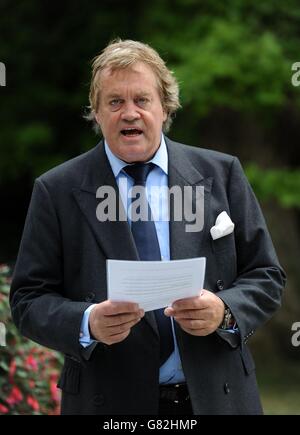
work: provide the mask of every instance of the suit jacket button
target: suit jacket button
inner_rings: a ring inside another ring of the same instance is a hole
[[[218,289],[218,290],[222,291],[224,288],[224,281],[222,280],[217,280],[216,284]]]
[[[95,395],[93,401],[95,406],[100,406],[104,404],[104,396],[101,394],[97,395]]]
[[[230,388],[228,383],[225,383],[224,386],[224,390],[226,394],[229,394],[230,392]]]
[[[93,301],[95,297],[95,293],[91,292],[89,292],[85,298],[86,303],[87,302],[91,302]]]

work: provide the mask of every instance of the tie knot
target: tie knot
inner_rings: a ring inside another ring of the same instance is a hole
[[[123,169],[129,176],[133,178],[135,186],[136,185],[140,185],[144,186],[146,183],[147,178],[149,174],[154,167],[155,165],[152,163],[137,163],[135,164],[126,166]]]

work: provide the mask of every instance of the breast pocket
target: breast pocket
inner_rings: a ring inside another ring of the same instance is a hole
[[[211,239],[212,249],[214,253],[219,253],[223,252],[227,250],[235,250],[234,234],[232,233],[228,235],[215,240]]]

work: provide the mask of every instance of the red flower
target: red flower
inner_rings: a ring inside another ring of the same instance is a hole
[[[5,406],[1,404],[0,405],[0,414],[5,414],[9,412],[9,409]]]
[[[10,405],[14,405],[22,401],[23,397],[22,393],[18,387],[16,386],[14,386],[11,391],[10,395],[6,398],[6,402]]]
[[[50,375],[50,380],[57,383],[58,377],[58,373],[53,373],[53,371]]]
[[[25,364],[26,364],[28,368],[32,369],[34,371],[38,371],[38,364],[35,358],[30,354],[26,359]]]
[[[50,389],[51,397],[54,402],[59,402],[60,398],[59,391],[57,387],[56,382],[51,380],[50,383]]]
[[[39,404],[37,400],[35,398],[31,396],[27,396],[27,404],[32,407],[33,410],[35,411],[39,411]]]

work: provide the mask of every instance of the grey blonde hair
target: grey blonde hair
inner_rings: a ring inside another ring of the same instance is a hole
[[[163,109],[167,114],[167,118],[163,125],[163,131],[166,132],[168,131],[172,122],[173,115],[180,106],[179,97],[179,88],[178,83],[173,74],[167,67],[165,63],[156,51],[148,45],[137,41],[117,39],[113,41],[97,56],[93,59],[92,66],[92,75],[90,87],[88,112],[85,118],[93,122],[95,131],[100,133],[100,127],[97,123],[95,116],[98,110],[101,91],[101,83],[100,76],[102,71],[107,68],[111,68],[112,70],[128,68],[138,62],[142,62],[150,66],[156,77],[158,86],[159,93]]]

